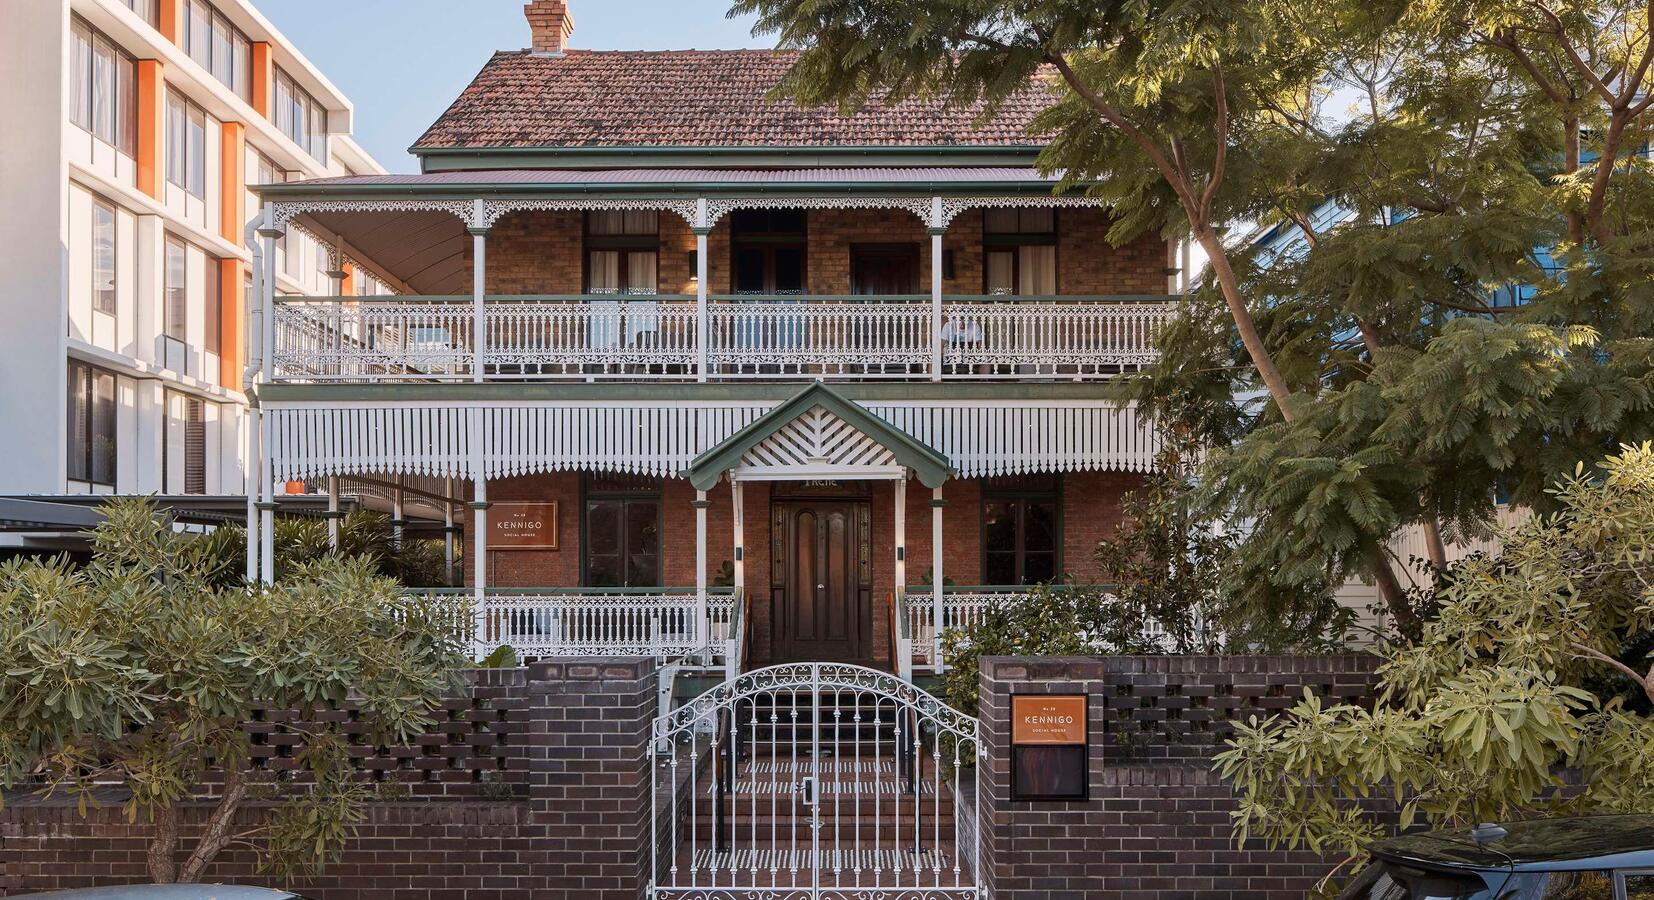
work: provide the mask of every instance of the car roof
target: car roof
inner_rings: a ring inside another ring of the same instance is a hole
[[[1597,868],[1654,867],[1654,815],[1619,815],[1546,819],[1502,824],[1508,833],[1501,839],[1484,843],[1475,842],[1469,831],[1444,831],[1406,835],[1375,844],[1371,850],[1376,856],[1442,866],[1479,869],[1501,869],[1511,867],[1518,871],[1546,871]]]
[[[297,896],[289,892],[250,886],[198,884],[144,885],[109,886],[59,891],[19,896],[17,900],[32,898],[39,900],[291,900]]]

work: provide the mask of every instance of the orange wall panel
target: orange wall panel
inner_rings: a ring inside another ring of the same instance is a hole
[[[239,245],[244,242],[244,231],[247,220],[245,197],[246,182],[245,177],[245,144],[246,126],[239,122],[224,122],[222,126],[221,153],[221,236],[232,243]]]
[[[154,199],[164,200],[164,150],[166,89],[163,63],[158,60],[138,60],[137,108],[138,150],[136,165],[137,188]]]
[[[356,296],[356,270],[354,264],[347,262],[341,264],[342,277],[339,281],[339,288],[340,296]]]
[[[184,6],[185,0],[159,0],[158,11],[157,30],[169,41],[180,47],[184,46]]]
[[[238,391],[242,389],[243,368],[245,364],[245,265],[240,259],[225,259],[220,261],[220,351],[219,383],[223,387]]]
[[[252,106],[259,114],[267,119],[271,119],[274,82],[274,65],[272,47],[268,42],[256,42],[252,44],[251,87]]]

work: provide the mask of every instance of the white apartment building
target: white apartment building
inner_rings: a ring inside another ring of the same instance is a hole
[[[0,30],[0,264],[0,484],[0,495],[118,494],[227,495],[244,493],[246,305],[251,260],[245,225],[258,210],[248,185],[340,175],[379,175],[385,171],[352,140],[352,103],[246,0],[10,0]],[[296,231],[277,246],[278,292],[285,295],[373,294],[385,286]]]

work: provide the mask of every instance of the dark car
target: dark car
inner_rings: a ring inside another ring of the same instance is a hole
[[[1414,834],[1379,843],[1371,848],[1372,863],[1340,897],[1344,900],[1654,900],[1654,814],[1549,819],[1482,827],[1469,831]]]

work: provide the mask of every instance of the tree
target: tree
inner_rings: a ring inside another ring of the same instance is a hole
[[[123,789],[128,820],[149,822],[148,872],[156,882],[196,881],[225,847],[252,846],[269,870],[283,877],[316,871],[338,854],[376,790],[354,775],[343,734],[314,713],[352,703],[380,746],[405,745],[429,727],[444,695],[454,687],[453,667],[464,662],[448,610],[403,595],[395,582],[375,574],[371,560],[337,558],[296,566],[274,586],[220,586],[226,564],[221,540],[174,533],[148,502],[126,501],[106,506],[107,520],[93,532],[94,558],[79,570],[66,560],[10,560],[0,570],[0,729],[0,786],[77,797],[83,814],[110,783]],[[252,764],[247,726],[258,706],[302,711],[295,778],[280,780]],[[192,847],[182,847],[180,806],[201,799],[209,801],[206,825]]]
[[[1400,825],[1460,826],[1556,813],[1640,812],[1654,806],[1654,662],[1648,651],[1654,627],[1654,448],[1646,444],[1605,460],[1598,475],[1583,466],[1553,489],[1560,510],[1514,528],[1498,558],[1473,557],[1451,566],[1438,592],[1439,616],[1425,625],[1419,642],[1387,648],[1374,706],[1324,705],[1311,695],[1282,715],[1240,724],[1216,768],[1236,789],[1235,837],[1352,856],[1388,830],[1363,804],[1370,798],[1387,798],[1400,808]]]
[[[397,540],[389,517],[377,511],[358,510],[347,513],[340,522],[338,555],[369,559],[376,573],[410,587],[429,587],[446,584],[446,565],[441,543],[436,540],[408,538]],[[308,517],[277,517],[274,544],[277,576],[293,568],[317,562],[333,554],[326,520]],[[238,525],[221,528],[228,577],[239,581],[245,570],[245,533]]]
[[[1192,238],[1209,256],[1209,279],[1159,341],[1165,359],[1139,386],[1141,408],[1229,449],[1211,454],[1201,476],[1213,515],[1250,522],[1241,556],[1254,573],[1244,600],[1261,613],[1282,590],[1360,574],[1375,581],[1398,629],[1415,636],[1432,611],[1416,608],[1387,547],[1401,528],[1423,529],[1436,573],[1445,567],[1448,538],[1486,532],[1501,488],[1521,504],[1548,509],[1544,485],[1604,448],[1654,435],[1654,329],[1649,162],[1628,152],[1648,139],[1651,6],[1626,0],[1590,0],[1561,7],[1544,0],[1228,0],[1073,3],[1042,0],[736,0],[734,12],[759,14],[758,30],[801,52],[779,91],[804,103],[855,106],[928,94],[991,111],[1019,91],[1050,90],[1052,103],[1033,130],[1048,141],[1038,166],[1112,204],[1116,243],[1149,231]],[[1228,223],[1278,221],[1304,230],[1307,253],[1268,262],[1222,240]],[[1311,217],[1329,199],[1354,210],[1351,225],[1318,234]],[[1498,291],[1532,296],[1519,312],[1493,302]],[[1327,109],[1332,96],[1359,98],[1354,111]]]

